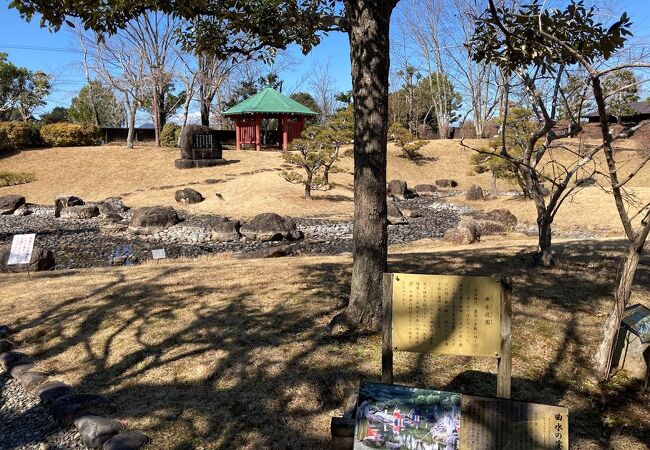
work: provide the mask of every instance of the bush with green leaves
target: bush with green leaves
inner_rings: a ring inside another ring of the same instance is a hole
[[[92,124],[77,124],[62,122],[42,126],[40,132],[42,140],[46,144],[54,147],[75,146],[82,146],[97,145],[101,143],[101,136],[99,128]]]
[[[166,123],[163,127],[161,131],[160,138],[160,143],[162,147],[175,148],[179,147],[179,138],[182,127],[174,123]]]
[[[12,150],[29,147],[32,134],[32,128],[28,122],[18,121],[12,121],[8,122],[0,122],[0,150]]]
[[[290,147],[291,151],[283,154],[285,162],[298,168],[303,170],[305,174],[303,175],[296,170],[283,170],[281,176],[287,181],[293,184],[304,184],[304,197],[309,200],[312,199],[311,190],[323,189],[327,187],[325,180],[322,175],[322,171],[326,156],[326,148],[322,141],[317,138],[319,127],[314,126],[304,130],[302,138],[294,140]]]
[[[427,141],[417,141],[408,129],[407,129],[400,123],[395,122],[389,128],[388,136],[389,140],[393,141],[397,147],[399,147],[403,154],[403,156],[410,160],[415,161],[422,159],[422,155],[419,151],[423,146],[427,144]]]
[[[20,172],[0,171],[0,187],[12,186],[13,185],[25,184],[36,180],[34,174],[26,172]]]

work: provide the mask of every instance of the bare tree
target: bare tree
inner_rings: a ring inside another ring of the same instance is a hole
[[[337,92],[334,79],[330,71],[329,60],[324,64],[314,65],[310,79],[309,84],[311,92],[319,108],[320,112],[319,122],[324,123],[335,113],[338,102],[336,99]]]

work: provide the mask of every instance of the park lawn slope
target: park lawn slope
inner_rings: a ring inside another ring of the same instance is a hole
[[[131,428],[142,427],[153,439],[151,449],[202,448],[206,449],[327,448],[330,416],[340,414],[346,394],[363,378],[379,380],[381,344],[379,336],[352,336],[338,340],[327,334],[326,325],[348,290],[351,256],[297,257],[267,260],[239,260],[224,255],[192,259],[129,267],[2,276],[0,280],[0,318],[15,328],[20,348],[38,358],[38,367],[84,391],[105,393],[115,402],[116,416]],[[569,407],[572,449],[640,449],[650,440],[649,394],[640,394],[638,385],[618,374],[608,385],[598,385],[591,376],[589,358],[594,352],[610,302],[617,263],[624,244],[615,240],[558,243],[559,266],[540,270],[527,265],[534,241],[520,240],[503,249],[501,238],[491,238],[473,247],[452,247],[429,241],[394,249],[388,266],[391,271],[513,276],[513,398]],[[396,383],[489,395],[495,392],[494,360],[400,353],[396,354]],[[650,305],[650,261],[645,257],[640,266],[632,301]]]

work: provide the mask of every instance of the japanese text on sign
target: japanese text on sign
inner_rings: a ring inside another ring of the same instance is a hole
[[[14,235],[9,257],[7,263],[8,265],[27,264],[31,262],[32,255],[35,238],[35,234],[21,234],[17,235]]]
[[[500,357],[501,286],[498,279],[483,277],[401,274],[393,274],[392,330],[393,346],[395,350],[415,352],[425,352],[472,356]]]
[[[568,408],[501,399],[478,397],[463,395],[461,402],[461,448],[506,448],[514,450],[524,450],[541,448],[548,449],[568,449]]]

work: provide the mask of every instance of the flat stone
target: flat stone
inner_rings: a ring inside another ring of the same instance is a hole
[[[0,354],[0,365],[5,371],[9,373],[14,367],[22,363],[29,362],[29,357],[25,354],[20,352],[14,351],[8,351]]]
[[[438,190],[436,186],[432,184],[417,184],[414,189],[417,194],[421,196],[430,196],[434,195],[437,191]]]
[[[189,188],[183,188],[185,189],[175,191],[175,200],[178,202],[188,204],[194,204],[202,202],[204,199],[203,195],[199,192],[193,189]]]
[[[39,398],[43,404],[48,405],[52,403],[59,398],[71,395],[74,393],[73,389],[68,385],[59,381],[54,380],[50,381],[47,381],[36,388],[35,393]]]
[[[73,206],[62,208],[58,216],[63,219],[88,219],[96,217],[100,215],[99,208],[95,205],[76,205],[78,206]]]
[[[81,438],[85,445],[91,448],[102,448],[104,443],[119,432],[123,430],[123,426],[117,421],[102,416],[92,415],[88,415],[77,418],[73,423],[79,432]]]
[[[441,187],[449,187],[454,188],[458,186],[458,182],[454,180],[450,179],[437,179],[439,180],[435,180],[435,185]]]
[[[239,221],[226,220],[221,222],[216,221],[210,224],[209,228],[210,234],[210,239],[215,242],[230,242],[239,240],[241,236],[239,230],[241,225]]]
[[[35,389],[42,384],[48,379],[48,375],[46,373],[37,371],[31,371],[31,370],[22,373],[16,378],[23,386],[28,392],[34,392]]]
[[[274,213],[263,213],[257,215],[250,221],[244,224],[240,228],[240,233],[250,239],[262,241],[297,240],[303,238],[303,233],[297,229],[296,223],[290,218],[281,216]]]
[[[33,363],[21,363],[16,365],[11,368],[10,373],[13,378],[17,379],[25,372],[26,372],[36,368],[35,367]]]
[[[0,196],[0,215],[10,215],[14,213],[18,208],[25,204],[25,197],[20,195],[7,195],[5,196]]]
[[[481,187],[477,185],[472,185],[467,192],[465,196],[466,200],[474,201],[483,199],[484,195],[483,191]]]
[[[85,202],[79,197],[72,195],[66,195],[60,194],[55,197],[54,205],[55,207],[55,217],[59,218],[61,213],[62,209],[73,206],[78,206],[85,205]]]
[[[177,213],[173,208],[166,206],[153,206],[140,208],[135,211],[129,225],[129,230],[134,231],[152,233],[158,232],[163,230],[178,223],[180,220]]]
[[[137,430],[131,430],[119,434],[106,441],[103,446],[103,450],[137,450],[143,447],[149,442],[149,438],[143,433]]]
[[[103,396],[95,394],[72,394],[60,397],[50,404],[50,411],[59,424],[64,427],[71,425],[77,418],[85,415],[101,413],[106,406],[107,402]]]

